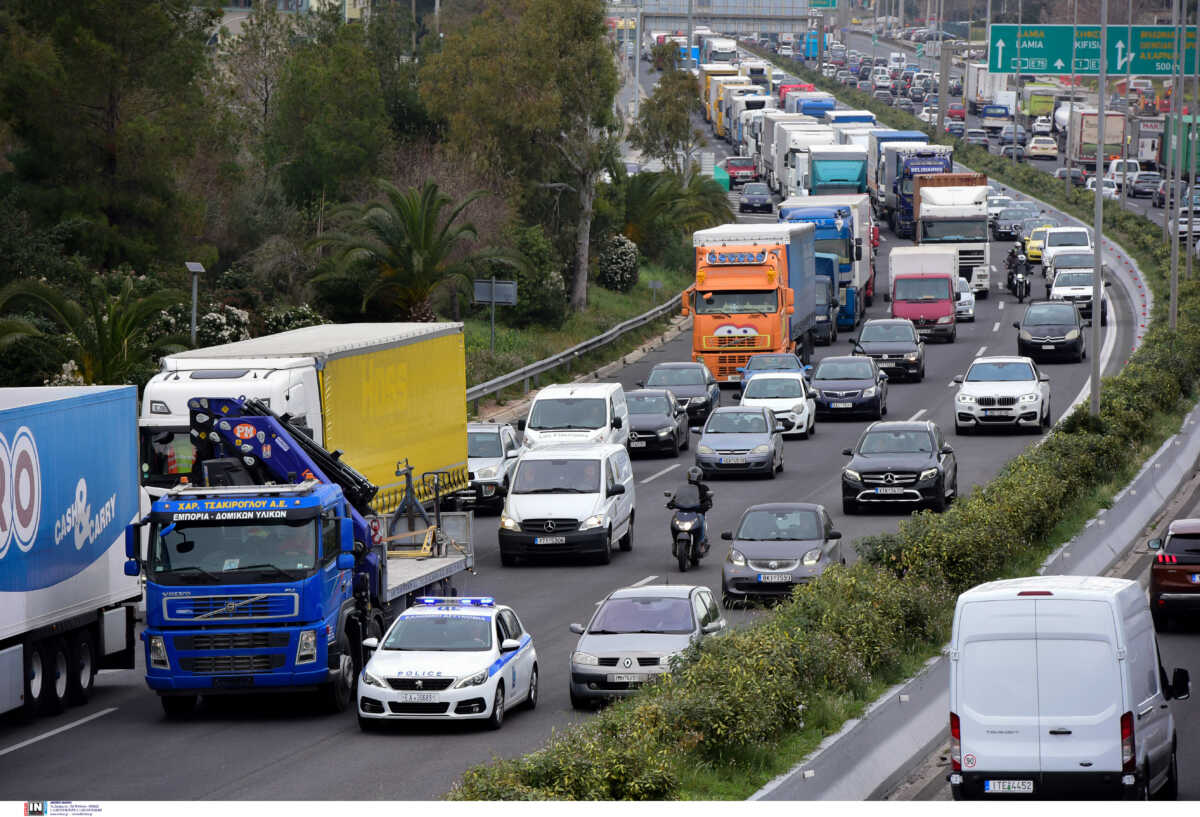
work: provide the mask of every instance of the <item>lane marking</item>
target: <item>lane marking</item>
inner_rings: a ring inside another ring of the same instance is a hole
[[[1118,330],[1118,326],[1114,318],[1107,327],[1102,327],[1100,331],[1108,330],[1104,335],[1101,353],[1100,370],[1103,377],[1114,349]],[[1088,367],[1089,375],[1080,392],[1068,407],[1060,415],[1060,419],[1066,416],[1080,404],[1089,399],[1092,381],[1090,375],[1091,365],[1090,361],[1084,360]],[[1110,301],[1110,314],[1115,314],[1115,308],[1106,293],[1103,298]],[[1090,347],[1090,337],[1087,343]]]
[[[907,421],[911,422],[915,421],[925,414],[926,410],[924,408],[919,410],[910,417]]]
[[[982,356],[988,347],[986,345],[981,347],[976,351],[975,356],[976,357]]]
[[[118,707],[110,707],[45,733],[0,750],[0,756],[3,756],[71,729],[116,711]]]
[[[678,463],[671,465],[656,473],[642,480],[640,484],[646,484],[655,479],[668,473],[676,468],[680,467]]]
[[[657,578],[657,575],[650,575],[636,582],[631,585],[633,587],[639,587],[647,584],[651,582]]]
[[[1003,311],[1005,304],[1006,303],[1002,300],[998,302],[998,309]]]
[[[992,331],[997,333],[1000,327],[1000,322],[996,321],[993,326],[993,327]]]

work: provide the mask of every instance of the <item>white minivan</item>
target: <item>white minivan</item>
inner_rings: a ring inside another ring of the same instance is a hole
[[[614,544],[625,552],[632,548],[636,503],[633,471],[628,452],[620,444],[547,447],[522,454],[518,460],[500,519],[499,548],[502,565],[510,566],[519,558],[591,555],[604,565],[611,560]]]
[[[523,446],[527,450],[550,445],[572,445],[610,443],[628,445],[629,413],[622,386],[618,383],[597,383],[579,384],[552,384],[540,390],[531,404],[528,417],[518,422],[518,429],[523,432]]]
[[[1178,788],[1176,726],[1167,701],[1190,696],[1188,671],[1176,668],[1169,682],[1161,665],[1146,593],[1134,580],[1084,576],[1049,576],[1003,580],[980,585],[958,596],[950,648],[950,680],[951,790],[955,799],[1135,797],[1157,794],[1173,800]]]
[[[1055,256],[1064,252],[1085,252],[1094,250],[1091,231],[1082,227],[1063,226],[1051,228],[1047,230],[1042,243],[1042,254],[1041,261],[1044,271],[1050,270],[1053,266]]]

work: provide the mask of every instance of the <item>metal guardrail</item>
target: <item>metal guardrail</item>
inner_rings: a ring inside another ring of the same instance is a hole
[[[665,302],[642,314],[623,322],[603,333],[582,342],[555,355],[528,365],[467,389],[467,400],[477,415],[479,400],[521,382],[525,394],[530,390],[532,380],[534,385],[541,374],[561,366],[570,364],[583,355],[600,348],[618,339],[626,333],[663,317],[680,308],[682,292]]]

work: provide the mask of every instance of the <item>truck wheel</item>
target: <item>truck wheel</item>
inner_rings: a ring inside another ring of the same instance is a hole
[[[68,687],[68,701],[75,706],[87,703],[93,688],[96,669],[95,654],[90,630],[84,629],[75,634],[71,642],[69,658],[71,670]]]
[[[46,670],[39,645],[32,642],[26,642],[23,646],[23,662],[24,684],[23,697],[24,701],[21,711],[21,716],[25,719],[32,719],[37,713],[46,682]]]
[[[181,696],[160,696],[160,702],[167,718],[171,720],[178,720],[190,716],[194,710],[199,697],[195,695],[185,695]]]
[[[42,712],[46,714],[58,714],[66,708],[68,682],[70,674],[66,642],[59,637],[42,642],[39,648],[46,679],[43,684],[40,705]]]
[[[354,672],[353,661],[344,633],[339,642],[341,648],[338,667],[331,679],[322,689],[322,693],[324,708],[333,713],[343,712],[349,705],[352,697],[354,684]]]

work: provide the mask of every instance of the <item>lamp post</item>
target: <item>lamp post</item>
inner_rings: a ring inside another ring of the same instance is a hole
[[[192,274],[192,297],[191,310],[190,333],[191,344],[194,349],[197,343],[197,321],[198,299],[198,279],[200,274],[205,272],[203,265],[198,262],[190,262],[185,262],[186,269]]]

